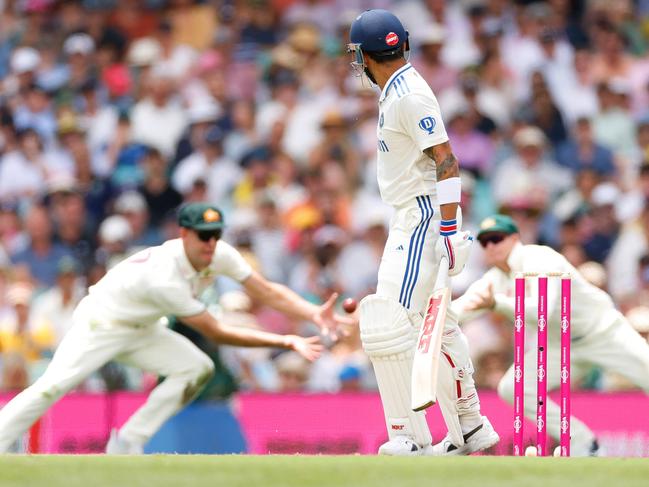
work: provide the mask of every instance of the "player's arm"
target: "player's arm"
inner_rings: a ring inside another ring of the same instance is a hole
[[[205,336],[218,343],[238,346],[253,347],[276,347],[294,350],[309,360],[315,360],[320,354],[323,347],[319,343],[319,337],[315,336],[305,338],[294,335],[280,335],[260,330],[230,326],[219,322],[206,310],[197,315],[181,317],[182,322],[195,329]]]
[[[322,329],[325,334],[332,334],[335,338],[337,327],[342,326],[352,326],[356,322],[350,317],[345,317],[335,313],[333,308],[338,295],[334,292],[323,305],[316,305],[307,301],[286,286],[266,279],[257,272],[253,271],[251,275],[241,283],[251,297],[289,316],[308,321],[313,321]]]
[[[437,191],[440,204],[441,217],[443,221],[454,221],[456,217],[461,195],[461,185],[459,175],[459,164],[457,159],[453,153],[449,141],[425,149],[424,153],[435,162],[437,181]]]

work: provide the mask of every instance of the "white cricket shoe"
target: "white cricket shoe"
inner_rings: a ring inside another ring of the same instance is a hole
[[[409,456],[432,455],[432,446],[430,445],[423,447],[418,444],[410,437],[401,435],[402,436],[396,436],[380,446],[378,452],[379,455],[397,456]]]
[[[143,454],[143,445],[129,442],[121,438],[117,429],[112,429],[110,437],[106,447],[106,454],[111,454],[134,455]]]
[[[463,435],[465,441],[464,445],[458,447],[451,442],[449,434],[440,442],[432,447],[432,456],[454,456],[469,455],[476,452],[484,450],[498,443],[500,439],[498,434],[494,429],[486,416],[482,416],[483,423],[471,431]]]

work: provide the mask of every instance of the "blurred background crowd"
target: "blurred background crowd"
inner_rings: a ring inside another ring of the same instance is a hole
[[[365,8],[387,8],[399,16],[411,35],[411,62],[427,80],[439,100],[451,142],[462,167],[464,228],[475,229],[482,218],[497,210],[511,215],[520,227],[523,242],[548,244],[562,252],[591,282],[608,290],[635,327],[646,336],[649,326],[649,0],[509,0],[0,0],[0,390],[19,390],[39,376],[71,322],[72,309],[90,286],[126,254],[176,236],[175,209],[184,202],[208,200],[225,210],[227,236],[266,277],[284,283],[316,303],[333,291],[359,299],[373,290],[391,211],[379,199],[375,176],[378,91],[366,79],[354,78],[345,49],[350,22]],[[235,390],[301,391],[375,390],[371,368],[361,349],[358,332],[330,346],[323,357],[310,366],[294,353],[212,346],[177,323],[171,323],[210,353],[221,371],[203,395],[225,398]],[[511,325],[493,315],[463,326],[472,344],[478,387],[494,388],[511,359]],[[315,330],[255,304],[231,282],[218,281],[205,298],[224,321],[286,333],[309,333]],[[85,390],[148,389],[157,379],[110,363],[82,386]],[[485,271],[480,248],[475,248],[468,269],[453,282],[458,294]],[[610,390],[628,387],[622,380],[593,371],[580,387]]]

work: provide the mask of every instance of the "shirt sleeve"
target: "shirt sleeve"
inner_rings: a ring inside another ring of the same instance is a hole
[[[237,249],[223,241],[219,241],[217,245],[217,251],[215,254],[217,268],[219,273],[229,277],[239,282],[242,282],[252,274],[252,268]]]
[[[158,306],[163,310],[165,314],[173,315],[181,317],[191,316],[199,314],[206,310],[206,305],[193,297],[188,287],[169,284],[171,285],[161,285],[152,290],[152,297]]]
[[[441,115],[441,111],[438,103],[434,95],[426,95],[419,93],[412,93],[405,96],[399,100],[399,116],[401,124],[405,131],[415,142],[421,151],[433,146],[441,144],[449,140]]]

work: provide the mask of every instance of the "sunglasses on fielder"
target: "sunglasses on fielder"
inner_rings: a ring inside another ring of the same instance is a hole
[[[483,236],[478,239],[480,244],[482,248],[486,248],[489,243],[494,244],[498,244],[502,242],[508,235],[502,234],[489,234]]]
[[[216,230],[195,230],[198,237],[202,242],[208,242],[212,239],[218,240],[222,237],[222,232],[221,228]]]

